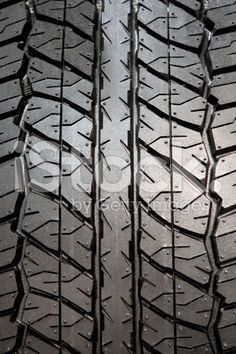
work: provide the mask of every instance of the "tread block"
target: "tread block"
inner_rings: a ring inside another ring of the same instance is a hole
[[[10,321],[10,316],[8,315],[2,315],[4,316],[0,316],[0,353],[3,354],[10,352],[14,349],[16,343],[17,329],[17,324]]]
[[[72,31],[72,30],[67,28],[65,35],[65,44],[64,53],[65,63],[71,67],[77,69],[81,72],[91,77],[93,68],[94,52],[94,45],[90,41],[86,40],[81,36]]]
[[[236,46],[235,42],[236,40],[236,33],[234,32],[230,32],[232,33],[229,33],[218,35],[213,36],[209,49],[210,56],[213,70],[218,70],[227,68],[235,65],[236,61],[234,57]]]
[[[144,0],[139,2],[140,8],[139,7],[138,19],[140,23],[144,25],[149,29],[153,31],[158,35],[162,35],[163,37],[167,38],[168,33],[167,29],[167,6],[163,2],[159,0],[150,2],[151,1],[145,0]]]
[[[171,100],[172,106],[172,115],[177,119],[181,121],[201,127],[204,117],[206,109],[207,103],[206,99],[200,95],[181,85],[172,82],[171,88],[172,86],[172,93],[173,95]]]
[[[29,334],[26,336],[25,345],[25,352],[28,352],[29,354],[42,353],[58,354],[60,353],[60,349],[55,347],[50,343],[50,344],[42,340],[31,334]]]
[[[143,351],[143,353],[146,354],[151,354],[151,351],[147,350],[144,346]]]
[[[60,104],[56,102],[51,101],[47,99],[33,96],[30,101],[25,114],[25,123],[31,126],[38,131],[53,140],[59,141],[59,136],[58,131],[59,133],[58,123],[60,120]],[[42,125],[44,128],[43,130]]]
[[[62,338],[63,342],[68,343],[70,347],[75,348],[78,352],[83,353],[92,353],[93,349],[93,345],[91,341],[93,334],[94,328],[94,324],[93,320],[89,317],[84,316],[78,312],[74,310],[63,304],[62,307],[62,324],[63,322],[62,331]]]
[[[169,19],[170,31],[170,40],[174,42],[180,42],[182,37],[185,46],[189,46],[191,48],[198,48],[200,45],[203,38],[203,27],[204,29],[203,23],[194,16],[189,13],[178,6],[170,2],[169,7],[169,11],[170,15]],[[196,9],[199,8],[199,4],[197,4]]]
[[[20,161],[17,160],[19,159],[15,159],[5,163],[0,166],[0,178],[1,182],[0,191],[1,206],[0,211],[0,218],[6,217],[14,212],[17,199],[19,195],[19,190],[20,186],[18,184],[18,174],[20,173],[19,169]]]
[[[89,160],[91,156],[91,141],[93,125],[91,119],[87,116],[64,104],[63,107],[63,115],[62,138],[64,143],[79,154],[84,156]],[[30,125],[39,132],[45,136],[59,143],[60,119],[60,104],[52,102],[43,98],[34,97],[32,100],[26,113],[25,122]]]
[[[142,332],[141,337],[144,343],[146,343],[151,346],[153,351],[157,351],[161,353],[170,353],[170,350],[173,350],[174,346],[174,328],[172,323],[166,319],[155,313],[149,309],[145,306],[142,306],[143,314],[143,321]]]
[[[22,320],[28,327],[51,339],[55,341],[59,341],[59,302],[55,300],[38,295],[29,293],[26,298],[24,306],[24,310]]]
[[[203,68],[198,55],[194,53],[188,51],[177,47],[178,46],[171,45],[171,56],[170,58],[171,76],[174,81],[175,79],[190,83],[197,88],[201,89],[203,85]],[[139,44],[140,46],[138,56],[141,62],[148,66],[150,68],[154,69],[157,73],[168,74],[168,48],[167,44],[157,40],[157,39],[146,31],[141,27],[139,30]]]
[[[85,217],[90,220],[92,211],[92,197],[91,193],[93,174],[92,176],[92,171],[88,168],[87,161],[84,162],[73,155],[64,152],[63,157],[63,161],[62,185],[62,196],[71,206],[73,211],[77,211]],[[67,160],[69,165],[67,167]]]
[[[3,114],[13,111],[17,109],[19,104],[22,97],[22,93],[19,79],[16,79],[0,84],[0,90],[1,94],[0,103],[0,115]]]
[[[205,234],[208,220],[210,202],[200,189],[191,182],[185,177],[174,170],[173,178],[174,184],[174,200],[175,222],[176,227],[181,228],[200,234]],[[170,223],[170,194],[171,190],[170,185],[170,176],[169,171],[165,168],[160,160],[148,153],[143,149],[141,149],[141,161],[143,161],[143,165],[141,165],[141,173],[145,175],[145,180],[142,178],[140,185],[140,196],[155,213],[162,218]],[[148,161],[147,165],[145,165],[144,161]]]
[[[227,261],[233,260],[236,256],[236,216],[234,211],[233,213],[228,215],[219,217],[214,237],[215,237],[215,241],[217,249],[218,257],[218,261],[221,263]]]
[[[63,21],[64,11],[64,0],[55,0],[52,2],[49,0],[35,0],[36,11],[37,15],[42,15],[51,18],[55,20]]]
[[[175,232],[175,269],[183,274],[189,278],[194,280],[202,284],[208,284],[210,280],[211,270],[212,270],[208,254],[203,240],[194,238],[179,232]]]
[[[29,180],[29,184],[36,190],[43,192],[52,192],[58,195],[59,181],[59,152],[58,148],[52,144],[33,135],[29,135],[28,143],[26,149],[26,154],[25,159],[30,181]],[[55,128],[57,132],[58,138],[59,141],[59,129]]]
[[[21,227],[22,227],[22,230],[29,234],[39,242],[43,244],[47,247],[54,250],[58,250],[58,237],[59,231],[58,227],[59,215],[59,208],[58,203],[41,195],[34,193],[30,193],[27,198],[25,209],[24,216]]]
[[[77,105],[88,112],[91,112],[92,108],[92,104],[93,86],[92,82],[79,75],[72,72],[67,69],[66,68],[64,72],[63,93],[63,97],[70,103]]]
[[[209,340],[206,334],[206,333],[198,331],[194,329],[182,325],[178,325],[177,328],[177,352],[185,354],[197,354],[206,352],[212,354],[213,354],[213,351]]]
[[[26,10],[25,3],[26,2],[22,1],[21,2],[14,4],[13,4],[2,9],[1,8],[0,15],[0,26],[1,42],[12,39],[19,36],[21,34],[25,24],[26,24],[27,19],[26,18]]]
[[[62,297],[76,306],[78,306],[87,312],[91,312],[92,308],[92,301],[91,297],[93,289],[93,279],[85,273],[80,271],[69,264],[63,263],[62,266],[62,277],[61,281],[62,291]]]
[[[142,336],[142,340],[150,346],[151,346],[152,350],[151,352],[157,351],[159,353],[168,354],[173,352],[174,344],[174,327],[172,323],[158,314],[153,312],[149,309],[143,305],[143,318],[145,319],[143,322]],[[208,340],[207,335],[204,333],[188,327],[181,324],[177,326],[177,350],[181,353],[191,353],[198,354],[207,351],[210,353],[212,353],[210,344]]]
[[[205,284],[209,282],[210,278],[211,267],[204,243],[204,240],[200,239],[195,239],[179,232],[175,232],[175,269],[182,274],[202,284]],[[172,235],[171,231],[168,227],[163,225],[143,210],[141,209],[142,230],[140,247],[143,252],[159,265],[168,269],[172,269]]]
[[[183,5],[188,8],[193,10],[196,11],[200,10],[201,4],[201,0],[197,0],[192,2],[190,2],[187,0],[177,0],[176,3],[178,6],[178,3]]]
[[[16,297],[18,294],[18,288],[17,284],[16,277],[14,270],[10,270],[8,271],[0,274],[0,281],[1,285],[0,292],[0,296],[1,300],[0,305],[0,311],[4,311],[6,310],[13,309],[14,308],[14,304]]]
[[[225,208],[231,207],[235,205],[236,195],[235,183],[236,169],[236,153],[231,153],[233,154],[226,155],[218,159],[216,166],[215,173],[215,178],[214,183],[212,188],[219,196],[222,200],[222,207]]]
[[[234,25],[235,23],[235,15],[236,7],[235,0],[224,0],[224,2],[223,3],[215,1],[216,0],[209,0],[208,9],[208,17],[215,25],[215,29],[217,30],[226,28]]]
[[[208,294],[201,291],[189,283],[176,277],[176,317],[181,320],[201,326],[207,327],[210,317],[213,300]],[[141,291],[141,296],[153,306],[171,316],[173,316],[173,280],[169,274],[162,273],[147,262],[142,259],[142,269],[143,285]],[[162,287],[157,285],[162,283]]]
[[[27,245],[24,260],[24,268],[31,291],[35,289],[54,296],[59,296],[59,260],[51,255],[48,254],[32,245]],[[88,312],[91,312],[91,297],[93,286],[93,279],[89,276],[70,265],[71,264],[62,263],[62,273],[61,284],[62,288],[61,292],[63,300],[65,299],[70,302]],[[72,252],[74,252],[73,248]]]
[[[0,79],[4,78],[8,76],[16,74],[20,69],[21,68],[23,56],[24,52],[19,48],[18,47],[16,42],[8,44],[1,49],[4,54],[5,55],[0,58]]]
[[[59,215],[59,208],[58,203],[41,195],[34,193],[30,193],[27,199],[24,217],[22,223],[22,230],[50,249],[58,251],[58,239],[59,231],[58,227]],[[69,257],[86,269],[91,270],[91,264],[93,231],[86,224],[71,213],[63,206],[62,211],[62,215],[63,225],[61,242],[62,250]]]
[[[170,3],[169,6],[170,17],[169,18],[171,39],[173,42],[178,41],[179,38],[184,38],[184,44],[192,48],[199,48],[203,35],[203,25],[197,18],[173,3]],[[140,8],[138,18],[141,23],[147,28],[152,31],[158,36],[164,37],[166,40],[168,36],[167,25],[167,6],[160,1],[152,2],[151,3],[147,0],[145,0],[140,3]],[[196,11],[199,7],[199,3],[196,7]]]
[[[142,226],[141,237],[140,248],[144,253],[144,254],[148,256],[159,265],[166,268],[172,268],[172,258],[171,254],[172,250],[172,237],[171,230],[163,225],[142,209],[141,210],[141,214]]]
[[[13,260],[15,257],[17,249],[18,237],[16,233],[11,230],[11,225],[10,223],[0,224],[0,252],[1,256],[0,259],[0,267],[2,267],[11,264]]]
[[[218,100],[218,104],[221,105],[226,105],[231,103],[235,101],[236,89],[236,72],[230,72],[228,73],[223,73],[215,75],[212,82],[211,94]]]
[[[92,252],[93,232],[92,228],[87,225],[83,220],[81,220],[73,214],[68,211],[64,206],[62,209],[62,219],[63,225],[61,241],[61,246],[64,253],[71,259],[87,270],[92,270]]]
[[[213,298],[205,292],[202,291],[193,286],[189,283],[177,278],[176,281],[176,315],[177,319],[182,320],[189,322],[189,324],[193,323],[206,328],[210,320],[211,316],[213,302]]]
[[[6,118],[8,119],[1,120],[0,135],[0,157],[4,157],[12,153],[17,150],[18,146],[18,140],[20,132],[20,128],[14,123],[14,118]]]
[[[157,79],[156,76],[147,71],[145,68],[141,67],[140,70],[140,77],[142,78],[142,82],[139,90],[139,94],[140,98],[144,100],[148,103],[151,104],[161,110],[166,114],[168,114],[168,82],[160,78]]]
[[[48,57],[52,60],[57,61],[61,61],[62,49],[62,45],[63,27],[55,24],[44,21],[37,20],[32,30],[29,42],[29,46],[40,53],[46,57]]]
[[[59,260],[36,247],[32,245],[27,245],[23,262],[25,274],[26,274],[27,280],[31,289],[36,289],[51,295],[58,296],[59,264]]]
[[[218,323],[218,329],[221,343],[222,349],[223,352],[228,351],[234,351],[236,344],[235,332],[236,328],[235,319],[235,308],[230,308],[232,309],[222,309],[221,311],[221,315],[220,319]]]
[[[152,35],[148,33],[146,29],[140,26],[139,31],[139,44],[138,59],[143,63],[149,67],[152,68],[158,72],[168,74],[168,48],[167,44],[160,41]],[[158,44],[158,49],[157,47]]]
[[[29,68],[28,73],[32,88],[34,92],[44,93],[50,95],[54,97],[60,97],[61,89],[61,70],[57,67],[45,61],[38,58],[35,58],[31,60]]]
[[[71,0],[70,2],[66,4],[66,20],[69,24],[74,26],[84,33],[88,36],[93,37],[94,25],[95,18],[96,14],[96,8],[94,4],[92,2],[88,1],[75,0]]]
[[[63,109],[64,123],[63,121],[62,132],[63,140],[66,144],[70,145],[73,150],[76,150],[77,153],[85,157],[89,160],[92,155],[91,145],[92,147],[92,141],[91,141],[93,125],[92,120],[87,116],[82,114],[68,106],[64,105]]]
[[[170,47],[171,51],[170,64],[171,75],[175,80],[175,78],[184,81],[182,82],[187,82],[194,86],[200,90],[203,86],[204,72],[203,66],[199,60],[199,58],[196,54],[182,49],[172,45]]]
[[[210,202],[203,191],[193,184],[180,174],[175,171],[173,175],[174,193],[174,215],[175,217],[174,222],[177,228],[178,227],[184,228],[190,232],[194,232],[202,235],[206,234],[209,217],[210,209]]]
[[[203,121],[206,107],[206,100],[198,94],[183,86],[177,83],[172,82],[171,88],[171,92],[172,114],[176,120],[186,123],[192,124],[196,126],[201,126]],[[166,115],[169,115],[168,94],[168,82],[160,78],[157,79],[155,75],[152,74],[142,67],[140,70],[140,76],[142,79],[140,88],[139,93],[140,98],[145,101],[156,109],[156,107],[162,112]]]
[[[217,293],[224,297],[226,305],[231,304],[236,302],[235,285],[236,287],[236,265],[231,265],[233,266],[222,267],[224,268],[220,269],[219,274],[217,286]]]
[[[185,169],[195,177],[204,181],[206,174],[206,166],[208,159],[205,147],[200,133],[192,130],[181,125],[174,121],[172,124],[173,131],[172,144],[172,156],[174,161]],[[140,106],[141,122],[141,127],[139,135],[140,140],[158,153],[169,158],[169,153],[170,149],[168,136],[170,127],[169,126],[169,121],[158,116],[144,106]]]
[[[212,133],[213,135],[215,148],[217,152],[221,152],[224,149],[231,148],[235,147],[235,143],[236,121],[236,109],[234,108],[229,108],[219,111],[217,111],[212,125]]]
[[[30,184],[33,188],[35,190],[42,192],[50,192],[56,195],[59,193],[59,178],[60,174],[59,159],[59,151],[58,147],[31,134],[29,137],[26,153],[26,161],[28,168],[30,180]],[[91,196],[92,176],[92,172],[88,166],[87,162],[80,159],[74,155],[67,152],[63,152],[63,158],[62,185],[62,197],[72,206],[73,210],[78,211],[88,219],[91,218]],[[59,128],[57,123],[55,129],[59,139]],[[92,144],[87,142],[84,144]]]

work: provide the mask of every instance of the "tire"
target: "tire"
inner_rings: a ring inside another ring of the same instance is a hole
[[[236,74],[235,42],[236,38],[235,0],[126,0],[1,0],[0,5],[0,117],[0,204],[0,354],[13,353],[33,354],[104,353],[169,354],[236,353],[236,251],[235,182],[236,156],[235,152]]]

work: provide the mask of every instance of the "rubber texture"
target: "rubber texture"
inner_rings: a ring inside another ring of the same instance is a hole
[[[13,353],[31,354],[106,353],[169,354],[236,353],[236,252],[235,181],[236,159],[235,152],[236,74],[235,67],[236,5],[235,0],[79,0],[1,0],[0,8],[0,174],[0,354]]]

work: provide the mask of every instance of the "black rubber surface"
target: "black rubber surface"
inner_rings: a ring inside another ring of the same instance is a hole
[[[231,0],[0,0],[0,303],[0,353],[36,354],[103,353],[169,354],[236,353],[236,178],[235,125],[236,117],[236,1]]]

